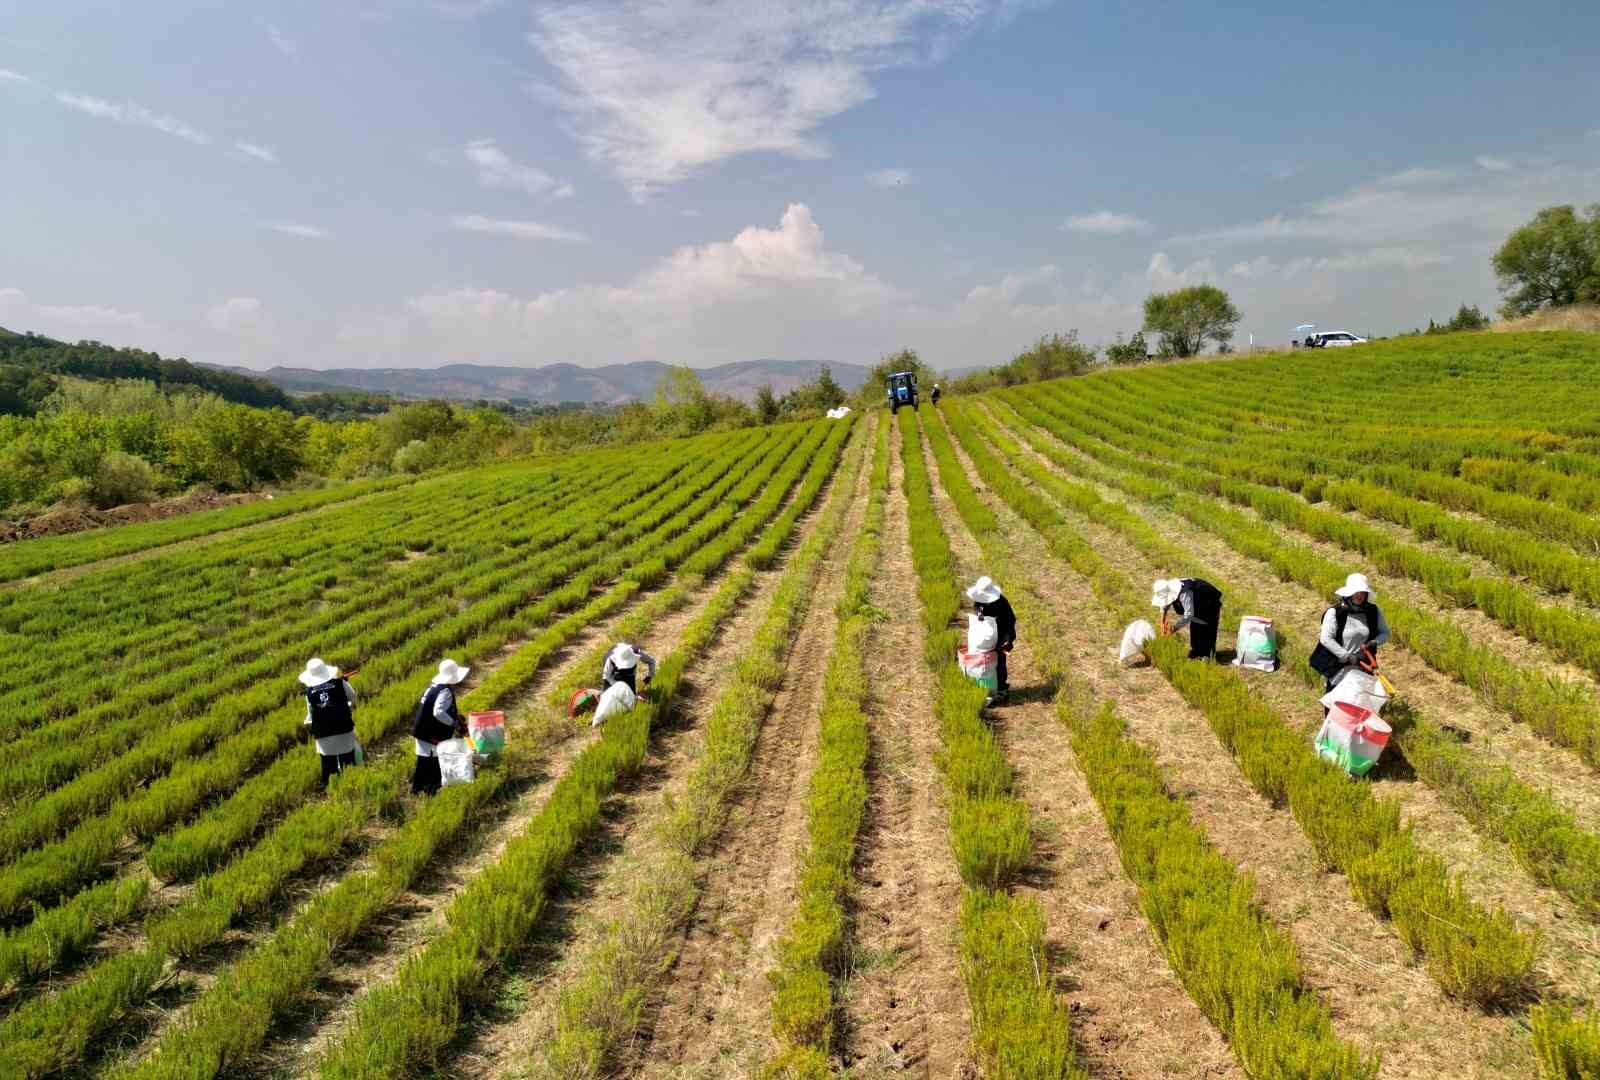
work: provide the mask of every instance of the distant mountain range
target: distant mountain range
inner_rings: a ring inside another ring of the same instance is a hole
[[[220,365],[203,365],[261,378],[290,393],[312,393],[340,389],[355,389],[407,398],[439,398],[453,400],[522,400],[545,404],[567,402],[614,404],[652,400],[658,383],[672,368],[660,362],[633,362],[586,368],[564,363],[532,368],[453,364],[436,368],[312,369],[279,366],[263,371]],[[707,391],[750,401],[760,385],[769,384],[778,395],[816,378],[822,363],[765,359],[695,369]],[[853,392],[865,382],[869,368],[847,363],[828,364],[834,378],[845,390]]]

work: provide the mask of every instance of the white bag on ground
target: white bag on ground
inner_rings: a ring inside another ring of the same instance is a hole
[[[436,750],[443,786],[474,782],[475,778],[477,755],[471,742],[463,738],[454,738],[437,744]]]
[[[1331,709],[1341,701],[1369,711],[1376,716],[1380,714],[1390,697],[1378,677],[1355,668],[1349,668],[1339,679],[1334,688],[1322,697],[1321,702],[1325,708]]]
[[[1271,620],[1261,616],[1248,615],[1241,619],[1236,639],[1236,654],[1233,663],[1237,666],[1265,671],[1275,671],[1278,666],[1275,631]]]
[[[995,619],[974,614],[969,616],[969,623],[967,635],[967,651],[973,653],[991,652],[998,647],[998,627]]]
[[[616,682],[604,691],[597,704],[591,726],[597,726],[613,716],[621,715],[633,709],[637,699],[633,689],[623,682]]]
[[[1150,621],[1139,619],[1129,624],[1124,633],[1120,649],[1120,661],[1124,664],[1128,664],[1142,655],[1146,644],[1156,638],[1156,632]]]

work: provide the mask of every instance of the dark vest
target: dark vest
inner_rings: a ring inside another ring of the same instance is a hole
[[[612,685],[618,682],[627,684],[629,688],[637,692],[636,675],[639,666],[635,663],[634,667],[624,668],[613,667],[611,678]]]
[[[1172,607],[1180,615],[1187,615],[1208,624],[1214,625],[1219,621],[1222,607],[1223,595],[1215,586],[1203,579],[1181,579],[1182,588],[1191,592],[1195,609],[1194,613],[1182,611],[1181,602],[1175,602]]]
[[[1308,659],[1309,666],[1331,680],[1346,664],[1324,646],[1320,641]],[[1346,604],[1340,603],[1331,608],[1335,615],[1335,638],[1342,643],[1344,630],[1350,615],[1356,610]],[[1370,601],[1359,610],[1369,629],[1369,635],[1377,632],[1378,624],[1378,609]],[[1376,656],[1377,646],[1369,643],[1368,648]]]
[[[457,705],[452,691],[452,702],[449,715],[454,723],[446,724],[434,716],[435,703],[441,691],[450,688],[440,684],[429,686],[421,698],[413,720],[412,735],[423,742],[434,744],[453,738],[457,728],[461,723]]]
[[[310,706],[312,735],[316,738],[321,738],[349,733],[354,730],[352,711],[346,696],[343,679],[337,677],[306,689],[305,693]]]

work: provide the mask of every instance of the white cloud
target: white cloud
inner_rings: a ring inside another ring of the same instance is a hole
[[[17,82],[34,85],[37,85],[37,81],[31,77],[13,70],[4,68],[0,68],[0,81],[6,81]]]
[[[1043,334],[1079,328],[1091,339],[1137,324],[1137,305],[1087,284],[1071,281],[1054,265],[1010,272],[945,304],[928,304],[878,276],[851,255],[828,248],[823,230],[805,204],[791,204],[775,227],[750,226],[728,240],[681,248],[630,279],[615,284],[591,284],[522,297],[501,289],[464,287],[416,296],[396,307],[348,315],[337,337],[344,357],[374,363],[438,363],[441,356],[525,365],[569,361],[586,365],[648,358],[702,365],[761,356],[839,356],[863,361],[912,343],[933,363],[944,366],[1004,360]]]
[[[54,305],[35,302],[20,289],[13,287],[0,287],[0,324],[16,332],[33,331],[51,337],[72,341],[84,339],[107,340],[111,343],[146,344],[157,326],[142,313],[101,305]]]
[[[573,194],[570,183],[557,189],[557,180],[537,167],[518,163],[498,147],[493,140],[483,139],[468,143],[463,152],[475,168],[479,182],[485,188],[517,191],[536,196],[552,193],[558,198]]]
[[[543,240],[567,242],[587,242],[588,237],[579,232],[531,221],[493,219],[480,215],[461,215],[453,219],[454,226],[465,231],[502,235],[527,240]]]
[[[298,55],[299,50],[297,44],[277,27],[271,24],[266,24],[265,29],[268,39],[275,48],[286,57],[292,58]]]
[[[269,163],[276,163],[278,159],[275,153],[270,149],[260,145],[244,141],[237,141],[235,145],[236,149],[250,157]]]
[[[960,35],[997,10],[993,0],[829,0],[817,3],[750,3],[746,0],[581,0],[538,8],[530,41],[561,78],[560,87],[534,87],[536,94],[571,114],[587,156],[611,169],[638,197],[686,178],[701,168],[740,154],[767,150],[799,158],[825,157],[826,149],[815,133],[823,122],[874,97],[870,77],[879,70],[938,59]]]
[[[1510,159],[1485,155],[1480,155],[1474,159],[1476,164],[1481,168],[1492,171],[1505,171],[1513,169],[1515,165]]]
[[[329,235],[327,231],[321,228],[305,224],[293,223],[275,223],[267,226],[277,232],[291,236],[310,239],[320,239],[325,238]]]
[[[1092,213],[1068,218],[1064,227],[1068,230],[1087,233],[1112,235],[1140,231],[1149,228],[1149,223],[1135,216],[1106,210],[1102,210]]]
[[[266,319],[260,300],[252,297],[235,297],[226,300],[210,308],[205,319],[212,329],[225,334],[249,334],[257,332],[263,328]]]
[[[1213,281],[1217,275],[1212,261],[1208,258],[1199,260],[1179,271],[1166,253],[1158,252],[1153,254],[1146,269],[1144,276],[1149,285],[1159,290],[1169,290]]]
[[[867,174],[867,180],[871,185],[882,188],[905,186],[911,183],[911,173],[904,169],[892,168],[873,171]]]
[[[174,117],[156,112],[134,102],[115,103],[103,99],[61,91],[56,93],[56,100],[66,106],[91,116],[131,125],[146,127],[198,145],[207,145],[210,141],[209,137],[194,127]]]

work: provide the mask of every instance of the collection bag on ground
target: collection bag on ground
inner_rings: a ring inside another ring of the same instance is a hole
[[[1314,741],[1316,751],[1322,758],[1339,766],[1354,777],[1364,776],[1377,764],[1392,732],[1390,727],[1370,710],[1346,701],[1339,701],[1333,705]]]
[[[439,762],[442,784],[444,786],[474,782],[476,770],[476,752],[468,739],[458,737],[440,742],[436,747],[436,754]]]
[[[468,713],[468,724],[471,741],[477,752],[486,756],[494,756],[504,749],[506,739],[505,718],[503,710]]]
[[[1143,656],[1145,646],[1157,636],[1155,629],[1148,620],[1138,619],[1128,625],[1122,638],[1119,656],[1120,662],[1126,666]]]
[[[634,690],[625,683],[617,682],[605,690],[598,700],[591,726],[596,726],[610,718],[631,711],[637,700]]]
[[[1248,615],[1241,618],[1236,640],[1236,653],[1234,665],[1264,671],[1275,671],[1278,665],[1275,631],[1271,620],[1261,616]]]
[[[993,694],[998,688],[998,654],[994,649],[976,650],[958,648],[957,653],[959,666],[964,674]]]

